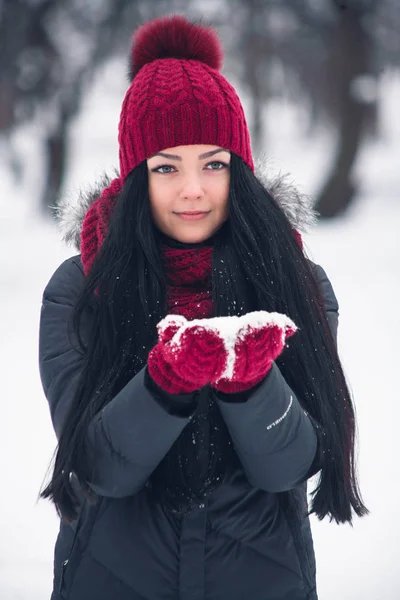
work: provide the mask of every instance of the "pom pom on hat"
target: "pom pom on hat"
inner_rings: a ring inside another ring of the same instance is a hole
[[[140,163],[163,149],[192,144],[215,145],[227,149],[241,157],[250,169],[254,170],[249,133],[243,109],[236,91],[220,72],[223,60],[223,51],[217,32],[211,27],[192,22],[179,15],[155,19],[139,27],[134,35],[131,56],[131,82],[124,99],[121,111],[118,136],[119,148],[120,178],[124,182],[131,171]]]
[[[216,70],[220,70],[223,62],[223,50],[216,32],[212,28],[190,22],[183,16],[175,16],[156,19],[140,27],[134,35],[134,40],[132,50],[130,75],[132,80],[143,66],[156,60],[170,58],[199,61]]]

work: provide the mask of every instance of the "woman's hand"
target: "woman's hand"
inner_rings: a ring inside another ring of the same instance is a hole
[[[209,319],[190,321],[179,315],[168,315],[157,325],[159,340],[157,344],[151,351],[148,360],[148,371],[157,384],[168,393],[176,394],[187,393],[198,390],[208,384],[214,378],[218,377],[224,370],[225,362],[224,341],[218,334],[207,326]]]
[[[189,321],[178,315],[169,315],[158,324],[159,341],[149,354],[148,368],[150,374],[159,386],[169,393],[189,393],[209,384],[221,392],[233,393],[249,389],[261,381],[267,374],[274,360],[282,352],[286,340],[298,329],[286,315],[257,311],[238,317],[219,317]]]
[[[264,311],[256,311],[239,317],[239,321],[229,340],[228,357],[225,370],[220,377],[214,378],[210,384],[219,391],[226,393],[237,393],[251,388],[263,380],[271,368],[273,362],[281,353],[285,346],[286,339],[295,333],[297,328],[291,319],[285,315],[278,313],[271,313]]]

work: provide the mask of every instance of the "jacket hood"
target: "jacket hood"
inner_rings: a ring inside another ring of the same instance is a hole
[[[271,177],[267,162],[259,160],[256,164],[255,173],[257,177],[284,211],[293,228],[302,233],[306,231],[316,223],[316,213],[313,208],[311,198],[297,189],[291,180],[289,174],[279,174]],[[109,185],[113,178],[105,173],[94,185],[81,189],[74,201],[67,197],[62,198],[55,209],[56,219],[64,241],[69,245],[73,246],[80,253],[80,238],[83,221],[87,211],[91,205],[100,195],[103,189]]]

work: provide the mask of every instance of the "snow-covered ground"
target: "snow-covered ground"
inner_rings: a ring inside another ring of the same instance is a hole
[[[356,522],[353,528],[312,520],[317,559],[320,600],[397,600],[400,596],[399,549],[400,525],[397,517],[400,500],[400,437],[396,431],[400,416],[398,385],[395,379],[399,361],[400,318],[399,314],[400,208],[398,193],[400,186],[400,124],[397,116],[400,97],[400,79],[388,75],[383,90],[382,139],[364,150],[357,165],[362,182],[362,196],[347,217],[332,224],[320,226],[305,238],[311,257],[323,265],[333,282],[340,304],[340,351],[356,402],[359,422],[359,461],[362,491],[372,515]],[[37,502],[37,494],[53,452],[55,441],[37,369],[38,323],[42,291],[52,272],[73,251],[62,246],[57,230],[37,217],[33,200],[40,181],[41,152],[32,127],[23,131],[16,141],[27,155],[25,180],[19,189],[5,171],[1,171],[2,190],[0,197],[0,313],[1,317],[0,358],[3,373],[2,416],[0,420],[0,463],[1,471],[0,518],[0,600],[45,600],[50,594],[52,579],[52,555],[58,524],[54,509],[46,502]],[[115,166],[117,157],[116,134],[119,107],[124,87],[115,86],[114,70],[109,70],[94,88],[72,133],[73,147],[67,191],[73,197],[79,185],[92,182],[103,170]],[[308,192],[313,192],[323,177],[333,147],[329,137],[308,138],[298,130],[299,114],[281,103],[268,117],[268,154],[276,167],[292,173],[294,181]]]

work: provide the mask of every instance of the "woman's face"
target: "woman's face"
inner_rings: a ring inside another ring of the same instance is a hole
[[[178,241],[186,243],[199,243],[212,236],[228,218],[228,202],[230,175],[230,152],[216,146],[208,145],[190,145],[164,149],[147,160],[151,211],[156,226],[166,235]]]

